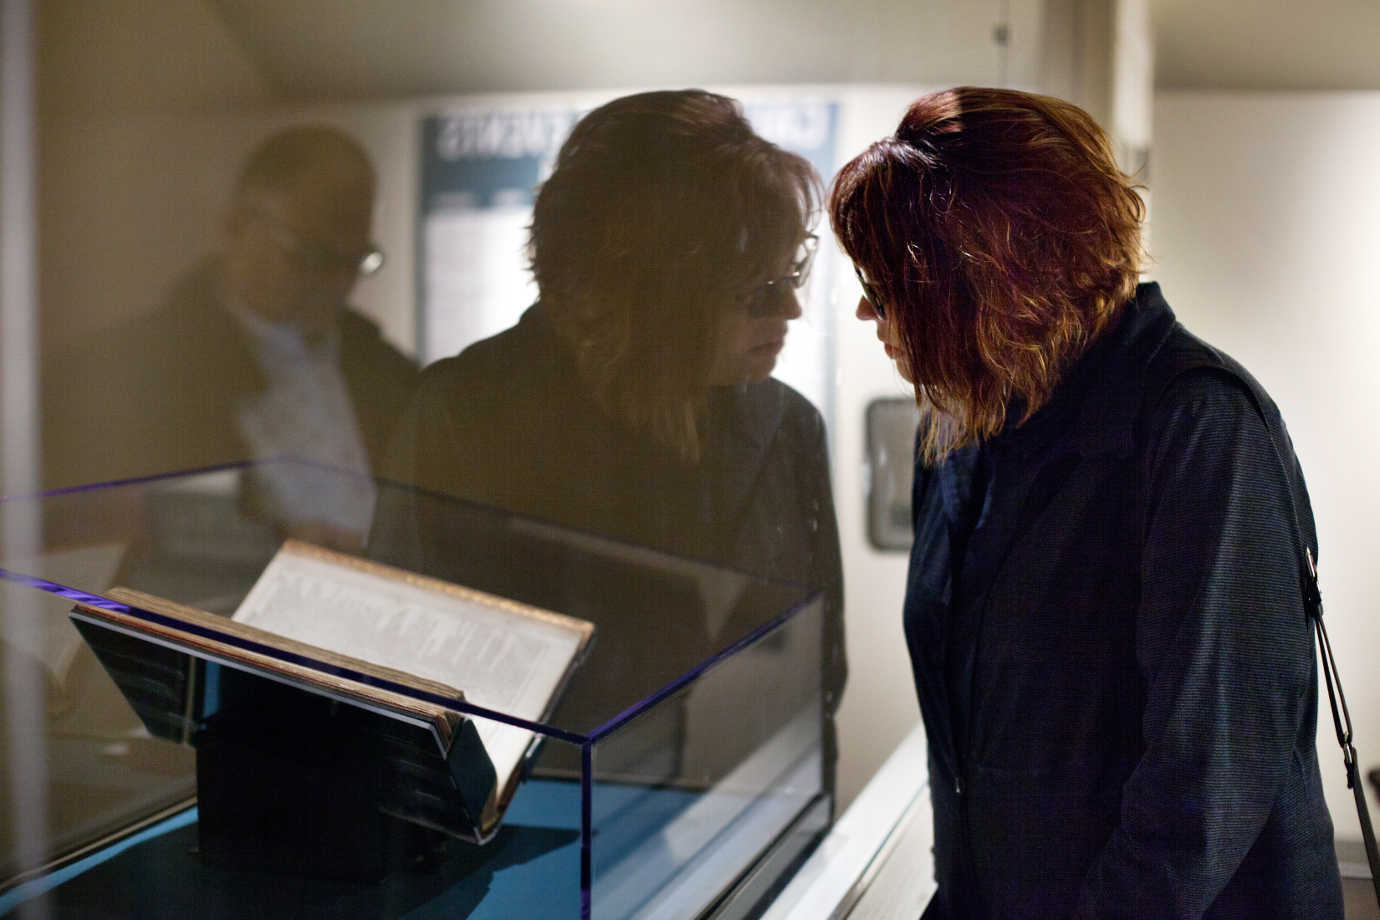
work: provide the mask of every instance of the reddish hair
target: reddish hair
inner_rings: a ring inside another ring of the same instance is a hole
[[[954,448],[996,435],[1014,409],[1021,423],[1046,403],[1062,376],[1134,294],[1142,259],[1140,231],[1146,209],[1131,179],[1118,169],[1107,137],[1084,110],[1055,98],[1009,90],[962,87],[924,96],[912,104],[893,135],[876,142],[844,167],[834,181],[829,204],[832,226],[844,249],[876,288],[908,358],[919,403],[928,410],[921,458],[932,463]]]

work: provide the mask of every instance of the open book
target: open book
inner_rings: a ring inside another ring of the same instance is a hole
[[[468,717],[452,704],[413,698],[405,691],[417,691],[532,721],[547,717],[589,644],[594,624],[297,541],[286,541],[230,619],[122,587],[106,592],[107,598],[156,615],[152,620],[133,611],[80,603],[71,616],[154,734],[188,742],[219,706],[203,660],[359,708],[388,720],[389,745],[403,763],[394,799],[384,810],[481,842],[492,835],[518,783],[523,760],[535,740],[531,731],[492,719]],[[445,797],[447,784],[454,788],[453,803],[427,804]],[[356,674],[395,686],[396,690],[357,678]]]

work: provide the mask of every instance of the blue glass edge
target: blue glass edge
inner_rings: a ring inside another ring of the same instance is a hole
[[[781,614],[758,627],[647,697],[612,718],[589,733],[587,737],[590,742],[597,742],[616,731],[641,714],[653,708],[688,685],[719,664],[781,627],[803,609],[823,596],[823,589],[816,589],[813,593]]]
[[[99,608],[124,612],[243,648],[424,701],[447,706],[575,744],[598,741],[689,685],[713,667],[778,628],[822,594],[821,588],[773,619],[768,621],[645,698],[622,711],[587,734],[575,732],[511,716],[451,698],[419,691],[402,685],[208,629],[202,628],[31,576],[0,568],[0,579],[17,582]],[[31,500],[200,475],[231,469],[245,469],[277,462],[291,462],[344,473],[351,472],[288,454],[253,460],[241,460],[196,468],[62,488],[19,496],[0,496],[0,502]],[[475,507],[488,507],[414,485],[376,477],[379,483],[431,497],[440,497]],[[769,583],[788,584],[775,579],[765,579]]]

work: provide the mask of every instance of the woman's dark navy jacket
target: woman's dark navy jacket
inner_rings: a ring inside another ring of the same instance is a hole
[[[1241,367],[1186,333],[1153,284],[1141,286],[1115,326],[1080,359],[1045,408],[983,445],[959,450],[934,469],[917,468],[914,496],[915,534],[903,618],[928,740],[938,894],[929,915],[965,918],[1135,917],[1341,918],[1340,882],[1315,751],[1317,696],[1313,642],[1302,601],[1299,536],[1315,549],[1314,524],[1288,437],[1275,453],[1261,412],[1278,415],[1273,403]],[[1290,491],[1297,486],[1300,528],[1295,528]]]

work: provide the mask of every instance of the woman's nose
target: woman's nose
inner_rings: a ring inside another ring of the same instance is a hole
[[[788,321],[800,318],[803,313],[798,294],[795,289],[789,289],[786,294],[784,305],[783,303],[784,315]]]
[[[860,296],[858,304],[855,313],[856,318],[863,321],[869,321],[879,319],[878,315],[870,302],[866,296]]]
[[[749,315],[756,317],[782,317],[788,320],[794,320],[802,316],[802,310],[795,287],[784,284],[768,284],[748,306]]]

